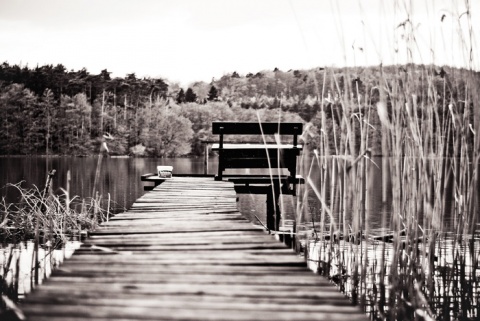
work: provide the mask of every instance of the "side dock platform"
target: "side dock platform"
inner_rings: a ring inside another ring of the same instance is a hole
[[[199,177],[175,177],[157,186],[138,199],[128,211],[117,215],[94,231],[84,244],[20,305],[28,320],[99,320],[133,321],[139,320],[366,320],[367,316],[324,278],[308,270],[304,260],[265,231],[245,219],[237,209],[234,183]]]

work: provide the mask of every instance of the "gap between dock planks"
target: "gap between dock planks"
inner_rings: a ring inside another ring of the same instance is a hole
[[[325,279],[308,270],[304,260],[264,231],[248,221],[238,212],[233,184],[206,178],[175,177],[139,198],[129,211],[117,215],[99,227],[74,255],[57,269],[49,279],[28,296],[21,307],[29,320],[213,320],[367,320],[366,316]]]

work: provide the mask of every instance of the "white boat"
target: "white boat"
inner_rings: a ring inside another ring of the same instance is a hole
[[[157,166],[157,169],[158,177],[162,179],[170,179],[172,178],[173,166]]]

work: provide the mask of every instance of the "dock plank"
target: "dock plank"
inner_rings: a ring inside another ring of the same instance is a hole
[[[29,320],[63,320],[67,321],[88,320],[104,321],[109,320],[316,320],[367,320],[366,316],[325,279],[308,270],[304,260],[259,227],[246,220],[236,208],[236,196],[232,183],[205,178],[174,177],[139,198],[129,211],[117,215],[94,231],[78,251],[58,269],[22,303],[21,307]]]

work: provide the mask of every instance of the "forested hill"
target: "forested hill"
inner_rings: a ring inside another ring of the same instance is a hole
[[[309,147],[315,148],[315,139],[320,129],[320,109],[324,111],[323,133],[327,133],[340,125],[340,119],[348,106],[352,112],[364,113],[378,102],[382,86],[387,86],[391,80],[406,86],[416,86],[418,103],[431,103],[432,89],[437,96],[434,103],[441,106],[448,102],[459,100],[465,93],[467,75],[472,76],[467,70],[414,65],[360,68],[337,68],[282,71],[278,69],[240,75],[234,72],[209,83],[197,82],[186,88],[180,88],[178,84],[170,84],[167,80],[154,78],[137,78],[135,74],[129,74],[122,78],[112,78],[106,69],[97,75],[90,74],[87,70],[69,71],[62,65],[44,65],[32,69],[3,63],[0,68],[0,155],[24,155],[47,154],[70,155],[92,155],[98,153],[102,135],[107,132],[115,138],[107,143],[112,155],[161,156],[198,155],[204,152],[200,140],[211,139],[211,122],[221,120],[236,121],[300,121],[309,124]],[[369,124],[373,129],[378,123],[378,116],[373,112]],[[372,131],[372,146],[379,145],[379,134]]]

